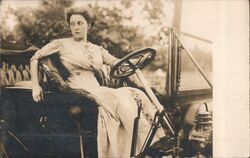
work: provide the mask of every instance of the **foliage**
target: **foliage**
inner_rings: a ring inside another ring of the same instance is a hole
[[[53,39],[69,35],[68,27],[65,21],[64,20],[64,13],[63,11],[65,7],[69,7],[73,4],[73,0],[43,0],[41,3],[41,7],[38,9],[31,8],[29,9],[23,9],[20,13],[20,10],[16,10],[15,15],[17,15],[18,20],[19,22],[19,26],[22,31],[24,35],[23,39],[27,40],[31,43],[40,47],[44,45]]]
[[[16,11],[13,8],[9,7],[6,10],[5,15],[4,17],[1,13],[1,17],[0,19],[1,21],[0,30],[1,44],[4,41],[10,41],[8,42],[17,41],[21,41],[23,37],[23,32],[18,28],[20,27],[8,26],[9,24],[10,26],[9,21],[14,19],[16,17],[12,14]]]
[[[149,26],[154,28],[158,27],[162,27],[162,19],[164,16],[162,5],[162,0],[149,1],[151,0],[139,1],[122,0],[118,2],[113,1],[106,3],[114,3],[113,7],[103,5],[102,3],[92,3],[86,4],[95,12],[96,16],[95,24],[91,29],[88,35],[89,40],[94,43],[102,46],[110,51],[110,53],[118,57],[122,57],[128,53],[143,47],[150,47],[159,45],[160,38],[156,36],[147,37],[144,31],[145,27]],[[8,32],[8,28],[3,29],[1,35],[1,39],[6,40],[15,40],[19,43],[27,43],[35,45],[38,47],[42,47],[50,41],[57,38],[66,37],[71,35],[68,25],[64,19],[64,9],[73,5],[77,1],[71,0],[42,0],[39,8],[21,8],[9,10],[9,15],[12,14],[16,16],[18,23],[13,31],[8,33],[8,37],[3,35]],[[157,67],[163,66],[165,60],[162,58],[166,52],[162,46],[158,46],[157,49],[159,55],[153,65]],[[142,6],[142,16],[140,20],[144,20],[144,25],[136,24],[132,22],[134,18],[133,11],[136,11],[137,6]],[[2,19],[8,18],[7,16]]]
[[[96,44],[101,45],[108,50],[118,57],[122,57],[123,56],[130,51],[129,46],[129,41],[133,41],[134,40],[136,36],[135,32],[137,31],[135,27],[126,27],[122,25],[122,21],[125,19],[129,19],[131,17],[123,17],[122,15],[122,11],[116,8],[110,9],[112,8],[105,8],[95,5],[89,5],[91,6],[89,7],[95,10],[96,16],[95,24],[90,31],[88,37],[90,41]]]

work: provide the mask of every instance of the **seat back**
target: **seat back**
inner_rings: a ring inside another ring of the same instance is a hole
[[[10,63],[10,64],[3,61],[0,61],[0,87],[8,87],[15,86],[16,84],[16,83],[30,80],[30,74],[29,65],[27,64],[18,63],[14,64],[15,63]]]
[[[66,84],[66,80],[69,76],[69,72],[68,71],[63,65],[60,61],[58,55],[54,54],[51,55],[46,57],[39,61],[39,68],[40,72],[39,75],[41,86],[42,84],[44,88],[51,90],[57,90],[64,91],[68,89],[69,88],[67,82]],[[45,74],[46,81],[42,80],[42,77],[43,79]]]

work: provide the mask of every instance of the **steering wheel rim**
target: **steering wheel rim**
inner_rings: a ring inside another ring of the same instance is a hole
[[[152,61],[153,61],[156,55],[156,53],[155,49],[149,48],[144,48],[139,50],[138,50],[131,53],[122,58],[122,59],[113,66],[110,73],[111,77],[116,78],[120,78],[129,76],[133,74],[136,70],[137,69],[142,69]]]

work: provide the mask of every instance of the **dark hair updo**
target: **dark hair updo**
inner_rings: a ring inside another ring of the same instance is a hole
[[[89,8],[83,7],[79,8],[81,7],[77,7],[73,8],[70,8],[66,10],[66,12],[65,17],[68,24],[70,24],[70,17],[75,14],[78,14],[83,16],[86,20],[89,25],[92,26],[94,25],[94,21],[95,17],[94,13],[92,11],[91,12]]]

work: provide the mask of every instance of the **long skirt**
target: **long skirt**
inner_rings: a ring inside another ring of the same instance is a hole
[[[91,96],[97,102],[99,111],[98,118],[98,133],[97,137],[98,151],[98,157],[103,158],[128,158],[130,157],[133,129],[134,120],[138,114],[138,105],[140,101],[142,106],[142,111],[140,117],[136,148],[136,154],[138,154],[143,144],[150,129],[152,122],[156,109],[148,98],[143,92],[138,89],[133,88],[129,87],[124,87],[116,89],[109,88],[105,87],[99,87],[89,90]],[[159,129],[152,143],[158,140],[159,138],[164,136],[164,131],[161,129]]]

